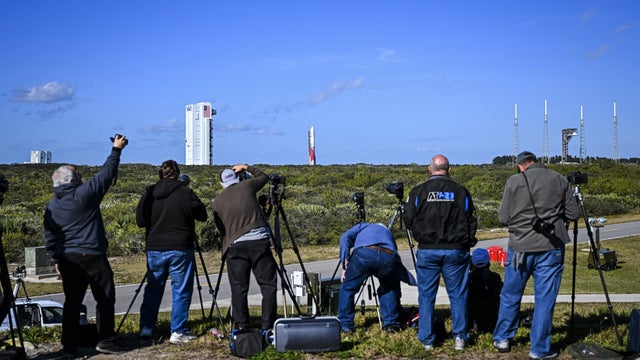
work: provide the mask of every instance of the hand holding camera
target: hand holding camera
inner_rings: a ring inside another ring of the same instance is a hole
[[[123,148],[128,145],[128,140],[124,135],[118,134],[116,133],[114,137],[109,137],[112,142],[114,147],[121,149],[125,149]]]

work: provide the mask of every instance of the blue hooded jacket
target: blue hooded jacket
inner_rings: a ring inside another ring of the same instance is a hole
[[[114,147],[99,172],[90,180],[79,185],[71,183],[61,185],[54,188],[54,196],[47,206],[44,217],[44,241],[47,252],[56,263],[65,253],[77,253],[91,255],[102,255],[107,253],[107,242],[103,220],[100,209],[100,205],[112,182],[116,178],[122,150]]]

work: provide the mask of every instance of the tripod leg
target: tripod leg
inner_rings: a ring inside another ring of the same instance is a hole
[[[320,307],[318,307],[318,312],[321,316],[322,314],[322,308],[323,304],[327,301],[327,297],[329,294],[337,273],[338,269],[339,269],[342,262],[339,260],[337,265],[332,275],[329,283],[327,287],[328,291],[323,294],[322,293],[322,298],[320,300]],[[320,278],[320,290],[322,287],[322,281]]]
[[[380,306],[378,300],[378,295],[373,276],[370,276],[370,281],[373,291],[373,296],[375,303],[380,328],[383,328],[383,324],[382,322]]]
[[[196,281],[199,298],[202,313],[202,317],[205,318],[205,314],[203,302],[202,297],[202,288],[200,284],[198,271],[197,268],[197,263],[196,265],[194,261],[194,276]]]
[[[140,291],[145,281],[147,276],[147,272],[145,272],[145,274],[142,279],[139,285],[135,291],[134,296],[128,307],[128,308],[120,322],[118,327],[115,333],[119,333],[122,326],[132,307],[134,302]]]
[[[211,312],[215,306],[218,317],[221,328],[222,327],[224,336],[227,337],[227,332],[223,321],[221,315],[216,299],[215,293],[212,287],[210,279],[207,271],[206,266],[202,252],[202,251],[196,239],[196,251],[198,252],[201,263],[205,277],[209,288],[209,292],[212,296],[212,306],[211,310],[209,314],[210,319],[212,315]],[[203,320],[204,318],[204,307],[203,310]]]
[[[574,223],[574,227],[573,234],[574,238],[573,245],[573,256],[572,283],[571,306],[570,325],[570,329],[574,332],[574,317],[575,295],[576,279],[577,257],[577,248],[578,226],[578,222],[577,219]]]

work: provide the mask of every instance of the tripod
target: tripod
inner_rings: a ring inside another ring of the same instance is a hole
[[[302,315],[300,307],[291,289],[290,281],[286,274],[286,269],[284,266],[282,254],[281,227],[280,217],[284,224],[292,244],[292,247],[296,255],[303,274],[304,280],[315,305],[319,310],[319,301],[314,292],[307,272],[303,262],[297,245],[288,222],[286,215],[282,206],[282,200],[284,197],[285,177],[273,174],[269,176],[270,190],[268,205],[265,215],[268,218],[273,211],[274,216],[273,223],[273,232],[270,227],[271,237],[279,262],[277,269],[282,283],[283,299],[285,290],[291,299],[298,315]]]
[[[598,271],[607,303],[610,315],[619,345],[623,346],[623,341],[618,329],[615,316],[605,280],[599,257],[599,251],[598,247],[595,243],[583,197],[579,187],[580,185],[576,182],[574,189],[573,194],[580,207],[580,211],[583,217],[590,243],[591,250],[595,267]],[[573,252],[572,292],[571,299],[572,299],[571,310],[571,329],[574,329],[574,313],[575,293],[576,273],[577,259],[576,261],[577,250],[578,220],[574,220],[574,229],[573,233],[574,237]]]
[[[21,329],[18,323],[14,324],[13,321],[18,319],[12,315],[17,315],[17,311],[14,294],[12,291],[11,286],[5,253],[2,241],[3,228],[0,224],[0,285],[1,289],[0,298],[0,320],[4,320],[7,315],[9,318],[9,326],[11,339],[15,339],[14,329],[18,336],[20,347],[15,346],[15,342],[12,346],[7,346],[7,352],[12,351],[15,358],[26,359],[26,355],[23,337]],[[0,172],[0,205],[2,204],[4,192],[8,189],[8,182]],[[25,292],[26,295],[26,287]]]
[[[404,218],[403,218],[405,210],[404,211],[405,203],[402,199],[402,195],[396,194],[399,202],[388,226],[388,228],[390,231],[399,215],[399,221],[400,227],[402,230],[404,223]],[[410,230],[404,226],[410,248],[414,269],[416,269],[416,258],[414,248],[414,244],[412,236]]]
[[[212,296],[213,300],[212,312],[214,308],[217,310],[218,319],[223,330],[223,333],[226,338],[227,334],[226,328],[224,325],[218,305],[216,301],[215,293],[212,287],[206,268],[205,262],[202,254],[202,250],[196,238],[195,241],[195,249],[198,253],[209,288],[209,292]],[[135,293],[115,333],[119,333],[120,330],[134,303],[149,273],[148,268],[139,285],[135,291]],[[196,281],[202,314],[203,318],[205,318],[204,306],[202,298],[202,288],[199,280],[199,276],[197,268],[197,264],[194,264],[194,276]],[[213,315],[210,312],[209,318]]]

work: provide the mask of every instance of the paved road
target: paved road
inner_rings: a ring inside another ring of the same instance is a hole
[[[130,313],[138,313],[144,288],[139,289],[140,283],[128,285],[118,286],[116,290],[116,313],[123,314],[131,306]],[[207,277],[202,274],[199,278],[201,289],[202,303],[196,285],[192,301],[192,309],[199,309],[203,307],[207,315],[211,309],[213,297],[209,292],[215,288],[219,273],[219,268],[212,269],[207,263],[208,277],[212,287],[208,285]],[[634,222],[607,225],[600,229],[599,236],[601,241],[640,234],[640,221]],[[337,259],[316,262],[302,263],[308,273],[320,273],[319,277],[323,279],[330,279],[334,273],[338,264]],[[220,307],[226,307],[230,305],[230,292],[226,273],[222,273],[217,302]],[[405,305],[418,304],[416,288],[402,284],[402,303]],[[628,294],[610,294],[610,301],[615,302],[640,302],[640,295]],[[259,289],[252,275],[249,297],[250,304],[260,304],[260,298]],[[605,302],[604,294],[600,295],[576,295],[575,302]],[[493,246],[500,246],[506,248],[507,238],[481,241],[478,246],[486,248]],[[160,310],[167,311],[171,309],[171,296],[169,283],[166,288]],[[91,318],[95,315],[95,302],[89,290],[84,300]],[[414,271],[411,251],[407,250],[400,253],[403,262],[409,270]],[[278,299],[280,305],[286,304],[288,309],[291,309],[291,299],[287,294],[280,292]],[[584,243],[589,242],[589,238],[584,228],[578,230],[577,243]],[[448,304],[448,298],[444,289],[440,288],[437,298],[437,304]],[[34,298],[48,299],[60,302],[64,302],[64,297],[61,293]],[[374,298],[369,299],[368,292],[365,288],[358,301],[364,300],[366,305],[374,305]],[[297,263],[285,267],[288,276],[292,275],[294,271],[301,271],[301,265]],[[571,302],[570,296],[558,296],[558,301]],[[524,296],[523,302],[533,302],[532,296]],[[307,299],[298,299],[301,306],[307,304]],[[407,241],[406,237],[397,239],[398,242]],[[570,234],[573,240],[573,226],[570,230]],[[594,229],[593,235],[595,240],[597,234]],[[140,274],[141,279],[144,274]]]

